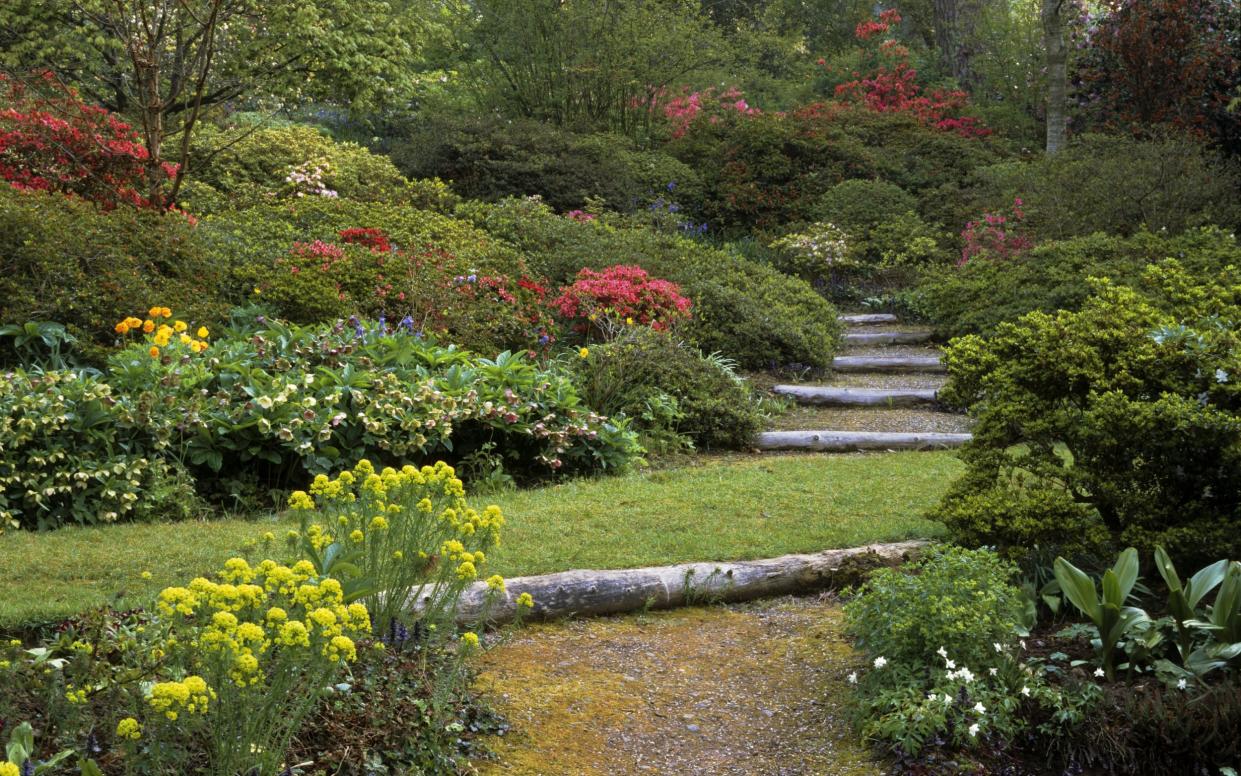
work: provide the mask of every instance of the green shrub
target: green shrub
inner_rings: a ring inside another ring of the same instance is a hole
[[[995,642],[1005,646],[1015,642],[1024,619],[1025,606],[1021,593],[1012,582],[1016,569],[991,552],[946,546],[930,548],[921,558],[898,569],[886,568],[877,570],[845,606],[847,628],[857,644],[869,655],[885,657],[886,663],[929,667],[943,663],[941,649],[957,662],[980,672],[996,661]]]
[[[689,239],[650,230],[622,217],[611,217],[583,223],[554,215],[544,204],[529,200],[511,200],[493,205],[464,205],[457,212],[489,233],[512,243],[527,256],[531,270],[556,282],[569,282],[582,267],[600,269],[619,264],[640,266],[652,275],[675,282],[693,302],[693,316],[684,333],[704,352],[720,352],[747,368],[762,368],[775,364],[799,363],[815,367],[829,366],[841,331],[834,308],[803,281],[783,275],[775,269]]]
[[[898,186],[883,180],[852,179],[840,183],[830,189],[816,202],[814,215],[817,219],[828,221],[844,229],[851,235],[861,236],[891,218],[917,209],[917,200]]]
[[[1089,277],[1106,277],[1119,284],[1136,284],[1149,264],[1173,257],[1195,274],[1210,275],[1231,264],[1241,265],[1241,250],[1232,234],[1216,229],[1202,229],[1175,236],[1142,232],[1127,238],[1098,234],[1040,245],[1016,259],[1007,261],[976,260],[962,266],[946,268],[929,276],[920,288],[916,305],[943,337],[993,332],[1001,322],[1015,319],[1030,311],[1077,310],[1090,294]]]
[[[939,245],[944,236],[917,215],[917,200],[899,187],[886,181],[854,179],[842,182],[825,193],[816,204],[814,214],[817,219],[828,222],[844,230],[848,236],[854,265],[863,270],[872,272],[882,267],[908,267],[931,266],[946,263],[947,254]]]
[[[678,415],[668,430],[686,436],[697,449],[749,449],[760,427],[762,418],[748,385],[717,359],[706,358],[693,348],[677,341],[670,335],[645,328],[635,328],[610,343],[589,346],[586,356],[575,359],[574,376],[584,402],[597,412],[610,416],[624,415],[634,419],[634,427],[640,431],[660,431],[660,396],[673,397]]]
[[[448,213],[457,201],[444,184],[435,180],[408,181],[386,156],[373,153],[354,143],[338,142],[314,126],[290,125],[255,129],[247,126],[218,129],[208,125],[196,134],[190,161],[192,186],[187,187],[182,198],[189,211],[206,214],[250,207],[312,194],[312,189],[291,179],[303,174],[317,181],[316,190],[331,192],[331,196],[361,201],[406,205]]]
[[[683,206],[696,206],[702,195],[700,179],[691,167],[661,152],[637,150],[629,138],[611,135],[583,135],[530,119],[504,119],[497,117],[446,117],[422,123],[407,141],[397,143],[391,152],[394,160],[405,173],[415,178],[434,177],[452,181],[453,189],[466,198],[493,201],[512,196],[538,195],[558,212],[584,208],[589,201],[602,200],[609,209],[626,212],[642,208],[667,192],[670,183]]]
[[[1058,240],[1101,232],[1130,236],[1144,228],[1155,233],[1165,229],[1173,234],[1214,223],[1231,229],[1241,223],[1240,179],[1234,165],[1222,162],[1210,148],[1187,138],[1171,136],[1143,141],[1126,135],[1083,135],[1058,154],[1039,157],[1032,161],[1010,162],[977,170],[967,188],[973,201],[972,213],[1004,210],[1017,196],[1023,200],[1027,227],[1038,240]]]
[[[226,266],[206,249],[201,232],[179,215],[163,215],[123,208],[104,213],[91,204],[56,194],[22,193],[4,185],[0,189],[0,324],[22,324],[33,321],[55,321],[64,325],[90,360],[100,360],[106,349],[114,343],[113,326],[121,318],[156,303],[174,305],[193,318],[209,322],[222,319],[227,308],[219,284]]]
[[[176,461],[161,455],[159,439],[136,408],[115,396],[111,388],[97,378],[73,373],[49,371],[43,374],[0,373],[0,519],[0,532],[6,527],[45,530],[68,524],[86,525],[120,521],[187,518],[193,515],[196,503],[191,481]]]
[[[1114,541],[1146,551],[1159,543],[1186,561],[1241,554],[1238,525],[1241,514],[1241,393],[1237,388],[1241,365],[1237,324],[1241,317],[1241,285],[1236,267],[1206,278],[1172,261],[1147,270],[1144,294],[1100,282],[1079,312],[1030,313],[1015,323],[1001,324],[989,340],[971,335],[955,341],[945,353],[951,381],[940,394],[946,401],[967,407],[977,420],[973,440],[962,452],[969,473],[949,491],[937,513],[954,530],[973,540],[1014,548],[1018,543],[1052,546],[1065,539],[1065,525],[1029,518],[1051,505],[1079,529],[1069,549],[1104,533]]]
[[[294,242],[340,242],[340,231],[353,228],[380,229],[387,235],[394,247],[414,252],[441,251],[475,273],[522,275],[524,271],[521,256],[506,244],[463,220],[399,204],[369,203],[318,197],[224,213],[203,219],[200,226],[203,239],[219,264],[229,266],[228,295],[234,299],[246,299],[256,285],[270,277],[278,261],[287,256]]]

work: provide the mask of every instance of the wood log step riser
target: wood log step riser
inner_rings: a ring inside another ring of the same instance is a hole
[[[849,346],[911,345],[925,343],[931,340],[931,331],[897,331],[895,332],[857,332],[843,334],[842,343]]]
[[[934,389],[888,389],[840,388],[821,386],[776,385],[772,390],[775,394],[794,398],[799,404],[821,406],[866,407],[900,407],[919,406],[935,404],[938,392]]]
[[[837,372],[854,373],[916,373],[939,374],[946,373],[946,367],[938,356],[920,357],[916,356],[902,357],[841,356],[833,359],[832,369]]]
[[[848,432],[827,430],[823,431],[773,431],[760,433],[756,441],[756,447],[761,450],[772,451],[795,450],[829,452],[853,452],[879,450],[939,450],[960,447],[973,437],[967,433]]]

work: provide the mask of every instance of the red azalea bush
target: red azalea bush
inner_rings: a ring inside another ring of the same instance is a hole
[[[0,74],[0,179],[21,190],[53,191],[78,196],[110,209],[123,205],[138,207],[153,206],[144,193],[148,184],[145,177],[148,153],[131,127],[106,110],[83,102],[76,91],[62,84],[48,72],[31,85]],[[165,164],[163,174],[175,176],[176,167]]]
[[[962,254],[957,266],[963,265],[978,257],[983,257],[995,260],[1006,260],[1018,257],[1034,247],[1034,240],[1028,235],[1023,233],[1022,224],[1024,219],[1023,204],[1021,198],[1016,198],[1012,206],[1010,216],[991,212],[984,213],[981,219],[968,222],[961,234],[963,245]]]
[[[560,296],[551,303],[555,311],[568,322],[574,331],[589,338],[610,339],[612,330],[623,325],[640,325],[664,332],[690,317],[691,300],[682,295],[679,285],[666,280],[652,277],[639,266],[617,265],[600,271],[584,268],[580,270],[573,284],[564,288]]]
[[[484,353],[510,349],[545,351],[554,341],[553,322],[546,304],[547,288],[517,265],[515,276],[501,273],[481,274],[469,269],[461,259],[448,251],[429,246],[416,250],[394,250],[388,235],[382,229],[352,228],[339,232],[343,245],[317,240],[309,243],[295,242],[287,254],[276,262],[274,275],[259,285],[260,296],[274,306],[281,316],[299,324],[342,319],[351,315],[402,322],[407,328],[438,336],[450,342]]]
[[[881,13],[877,22],[872,20],[859,23],[854,35],[865,50],[864,57],[871,62],[872,71],[867,75],[854,74],[854,79],[835,86],[835,96],[839,99],[862,105],[876,112],[903,113],[913,116],[922,124],[966,137],[984,137],[992,132],[980,124],[977,118],[963,114],[969,107],[968,95],[962,90],[934,90],[924,93],[917,79],[917,71],[910,62],[910,50],[892,37],[885,37],[902,21],[899,12],[892,8]],[[872,42],[881,39],[877,46]]]

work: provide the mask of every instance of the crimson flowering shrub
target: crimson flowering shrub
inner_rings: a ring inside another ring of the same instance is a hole
[[[856,27],[855,36],[864,49],[863,55],[871,71],[865,75],[855,74],[855,79],[835,86],[835,96],[839,99],[862,105],[873,111],[885,113],[903,113],[913,116],[922,124],[966,137],[984,137],[992,132],[980,124],[977,118],[963,114],[969,107],[968,95],[964,91],[937,89],[925,93],[917,78],[917,71],[910,62],[910,50],[892,37],[886,37],[902,21],[898,11],[891,9],[882,12],[877,20],[864,21]]]
[[[652,277],[639,266],[617,265],[600,271],[584,268],[578,272],[575,282],[563,289],[561,295],[551,303],[557,313],[568,322],[573,330],[589,339],[611,339],[613,333],[620,325],[643,326],[659,331],[666,331],[690,317],[691,300],[681,294],[680,286],[667,280]]]
[[[547,288],[543,283],[524,274],[478,273],[450,251],[428,246],[418,249],[397,249],[385,231],[377,228],[350,228],[339,231],[340,244],[319,240],[294,243],[286,255],[275,261],[275,273],[257,285],[259,296],[272,304],[281,316],[298,323],[338,320],[356,314],[374,318],[403,321],[405,327],[483,352],[516,349],[546,351],[555,340],[550,312],[546,305]]]
[[[30,84],[0,74],[0,178],[19,190],[57,192],[78,196],[111,210],[121,205],[152,207],[145,195],[148,153],[131,126],[103,108],[86,104],[76,91],[62,84],[49,72]],[[165,164],[162,171],[171,178],[176,172],[175,165]]]
[[[1023,232],[1022,223],[1025,217],[1022,198],[1015,198],[1009,215],[995,212],[986,212],[980,219],[968,222],[961,234],[963,247],[958,266],[963,265],[978,257],[1000,260],[1006,260],[1018,257],[1034,247],[1034,239]]]

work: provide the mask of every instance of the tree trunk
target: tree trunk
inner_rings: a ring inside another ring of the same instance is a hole
[[[1046,112],[1046,154],[1053,155],[1062,150],[1066,144],[1067,124],[1067,50],[1064,37],[1062,10],[1064,0],[1042,0],[1041,16],[1046,54],[1048,88]]]
[[[735,563],[698,563],[609,571],[582,570],[507,579],[505,594],[493,594],[485,583],[474,583],[463,596],[458,607],[457,622],[471,626],[484,616],[492,626],[512,621],[517,613],[517,598],[523,593],[529,593],[536,603],[528,618],[551,619],[573,616],[600,616],[647,609],[658,609],[706,603],[743,601],[764,597],[810,592],[855,583],[858,570],[884,565],[894,565],[925,547],[925,542],[909,541]]]
[[[986,0],[933,0],[933,20],[935,31],[936,45],[939,49],[944,65],[964,89],[972,89],[974,80],[972,62],[978,43],[978,25]]]

